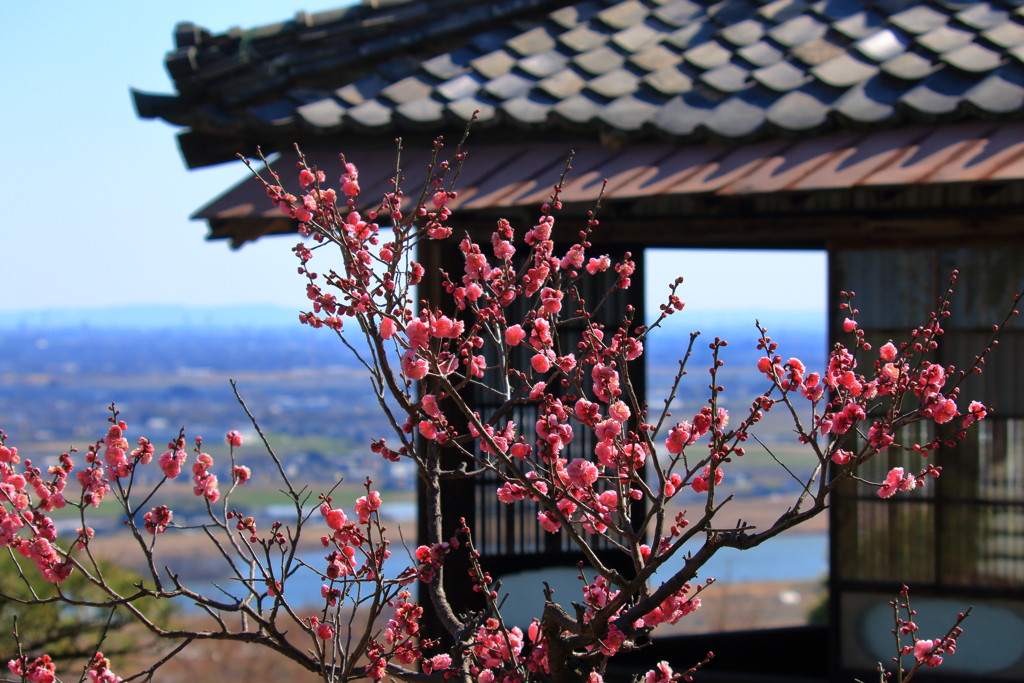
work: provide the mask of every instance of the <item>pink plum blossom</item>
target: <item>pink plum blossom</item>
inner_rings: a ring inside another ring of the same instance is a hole
[[[889,498],[897,492],[903,480],[904,475],[904,471],[902,467],[897,467],[890,470],[885,481],[878,491],[878,496],[882,498]]]

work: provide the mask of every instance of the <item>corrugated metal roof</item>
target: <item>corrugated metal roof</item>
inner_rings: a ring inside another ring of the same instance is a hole
[[[1024,122],[1008,123],[972,123],[937,126],[920,126],[870,133],[843,132],[800,141],[773,140],[738,147],[637,144],[614,150],[586,140],[578,144],[542,142],[469,145],[469,154],[457,187],[460,196],[450,206],[463,211],[498,210],[542,203],[549,196],[571,150],[576,152],[563,195],[564,202],[594,202],[606,178],[605,202],[660,196],[703,194],[738,196],[780,192],[846,189],[861,186],[894,186],[1024,179]],[[270,206],[261,187],[254,181],[244,181],[194,214],[195,219],[259,219],[282,218],[280,212]],[[394,156],[377,146],[364,143],[345,149],[346,158],[358,166],[363,190],[361,208],[371,208],[385,192],[394,173]],[[403,152],[403,174],[408,180],[404,186],[409,194],[430,160],[427,149],[414,149]],[[343,172],[336,152],[306,151],[308,161],[326,172],[331,183]]]

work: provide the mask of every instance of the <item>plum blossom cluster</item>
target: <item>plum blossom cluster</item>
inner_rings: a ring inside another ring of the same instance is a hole
[[[908,586],[903,586],[897,599],[889,603],[893,610],[895,626],[893,632],[897,641],[897,653],[893,660],[897,667],[899,680],[909,683],[922,667],[934,668],[943,663],[943,655],[952,655],[956,652],[957,640],[963,632],[961,625],[970,615],[972,608],[958,614],[954,624],[944,635],[933,639],[920,639],[917,635],[919,628],[914,619],[917,612],[911,608]],[[910,670],[903,669],[903,656],[912,656]],[[910,635],[911,643],[904,645],[902,639]]]
[[[919,454],[923,459],[943,445],[951,447],[965,438],[967,429],[988,415],[990,409],[979,401],[972,401],[962,413],[958,403],[960,385],[967,374],[981,373],[988,347],[965,372],[930,362],[927,355],[935,350],[944,331],[943,322],[949,315],[949,301],[957,275],[955,270],[937,311],[931,314],[929,322],[911,331],[910,339],[899,344],[889,341],[875,351],[864,339],[864,333],[855,319],[858,311],[851,306],[855,293],[841,292],[846,301],[840,307],[853,315],[844,321],[843,330],[854,335],[854,344],[849,347],[839,344],[831,351],[825,373],[808,372],[804,364],[794,357],[784,362],[763,327],[759,346],[767,353],[758,361],[758,368],[772,383],[780,398],[772,399],[767,392],[755,408],[755,414],[781,400],[791,411],[796,397],[810,402],[814,410],[812,422],[806,426],[797,419],[798,440],[811,446],[822,461],[829,460],[842,468],[840,472],[849,473],[881,451],[895,447]],[[891,468],[884,481],[876,483],[878,495],[883,498],[924,486],[928,478],[940,477],[942,467],[923,463],[919,473],[906,472],[902,467]],[[951,434],[939,435],[924,443],[902,443],[897,440],[899,430],[912,422],[931,421],[944,426],[957,418],[961,421],[952,425]],[[913,397],[916,408],[900,411],[905,396]]]
[[[334,244],[344,267],[313,270],[314,247],[302,242],[294,248],[313,308],[302,313],[299,321],[365,339],[373,382],[379,387],[381,407],[392,422],[394,444],[375,438],[371,449],[389,461],[409,459],[417,466],[428,492],[428,509],[440,510],[441,482],[486,473],[499,477],[494,491],[499,502],[516,506],[528,501],[538,506],[537,523],[546,533],[569,535],[598,574],[584,589],[586,612],[578,620],[549,603],[525,640],[501,627],[501,642],[523,644],[511,649],[499,667],[458,652],[449,666],[489,682],[492,676],[529,677],[529,671],[559,670],[560,662],[529,668],[534,652],[547,653],[554,638],[564,656],[612,655],[661,623],[674,623],[701,606],[697,595],[712,582],[690,587],[705,561],[721,548],[750,548],[825,510],[825,498],[844,479],[885,449],[901,448],[925,458],[944,442],[903,443],[900,430],[917,421],[950,424],[962,417],[950,438],[954,442],[990,410],[978,401],[960,412],[959,384],[963,374],[930,362],[948,316],[949,291],[928,322],[912,332],[907,342],[890,342],[872,352],[852,308],[852,292],[842,306],[849,345],[836,345],[825,368],[814,370],[797,358],[785,359],[762,327],[758,347],[765,352],[756,367],[765,376],[767,388],[753,401],[748,415],[730,425],[730,414],[718,403],[724,388],[718,381],[726,341],[715,338],[711,354],[709,403],[681,422],[651,411],[633,392],[629,365],[643,355],[646,340],[666,317],[686,307],[673,282],[660,316],[649,328],[633,322],[633,310],[622,311],[619,323],[597,317],[591,312],[602,303],[583,301],[579,282],[584,277],[604,277],[609,293],[631,287],[635,268],[628,252],[616,263],[608,254],[593,254],[590,233],[599,224],[594,211],[575,235],[559,227],[563,175],[538,218],[517,244],[515,228],[499,219],[492,233],[456,237],[462,265],[434,276],[449,299],[416,304],[409,290],[429,276],[413,250],[421,243],[451,236],[451,213],[458,208],[452,177],[466,157],[461,144],[448,162],[436,142],[426,181],[410,206],[397,169],[390,189],[369,210],[359,203],[358,170],[346,160],[342,190],[326,190],[325,178],[299,156],[301,196],[287,195],[278,176],[263,184],[281,209],[299,222],[299,231],[317,245]],[[715,530],[716,490],[729,484],[724,471],[741,461],[752,429],[773,408],[792,413],[797,439],[814,452],[820,462],[789,513],[768,529],[755,531],[743,524],[730,531]],[[412,575],[425,583],[451,637],[470,628],[463,617],[445,608],[440,576],[455,552],[471,552],[469,579],[482,597],[477,619],[497,619],[492,579],[473,562],[472,551],[455,538],[442,538],[437,524],[417,551]],[[883,498],[922,486],[942,468],[923,463],[918,474],[897,468],[875,486]],[[647,579],[688,541],[702,536],[705,545],[661,586],[648,586]],[[603,565],[593,552],[590,537],[604,537],[627,552],[633,572],[622,574]],[[684,487],[708,498],[694,522],[681,515],[668,520],[663,506]],[[499,398],[497,411],[485,415],[471,398],[479,386]],[[512,418],[512,407],[530,406],[535,412],[526,425]],[[365,525],[373,504],[368,496],[357,505],[359,524]],[[455,470],[442,468],[442,453],[460,455],[463,461]],[[563,329],[570,321],[581,330],[570,344]],[[424,655],[424,672],[448,669]],[[670,680],[673,675],[656,669],[651,680]],[[493,630],[491,622],[479,623],[477,632]]]
[[[20,656],[7,662],[10,673],[30,683],[61,683],[56,676],[56,667],[50,656],[44,655],[33,659],[24,656]],[[88,663],[86,670],[91,683],[120,683],[123,679],[115,674],[110,667],[110,661],[97,651]]]
[[[31,559],[46,578],[59,583],[75,570],[106,591],[114,604],[184,596],[221,621],[219,637],[268,647],[333,683],[391,678],[411,683],[454,678],[482,683],[578,680],[601,683],[610,657],[636,649],[659,625],[677,623],[700,608],[713,578],[697,578],[718,551],[752,548],[825,511],[830,492],[878,454],[899,448],[921,459],[920,469],[896,468],[874,485],[882,498],[917,488],[942,471],[926,459],[940,446],[956,444],[991,408],[959,396],[964,375],[981,371],[987,348],[972,367],[961,371],[932,362],[944,331],[955,274],[936,311],[904,341],[890,341],[875,351],[865,339],[850,292],[842,305],[848,343],[834,346],[823,369],[786,356],[762,326],[758,343],[764,387],[745,414],[730,415],[722,404],[723,338],[708,343],[708,401],[674,420],[669,410],[700,333],[692,334],[664,410],[654,411],[639,394],[635,380],[648,342],[668,317],[684,310],[680,278],[671,283],[657,319],[644,326],[631,306],[613,309],[633,285],[637,267],[630,253],[604,254],[592,243],[600,203],[574,228],[558,217],[569,162],[532,225],[519,232],[502,218],[491,229],[456,232],[452,219],[462,199],[454,187],[467,155],[464,138],[447,159],[442,139],[435,141],[423,184],[409,193],[399,164],[381,196],[363,199],[358,167],[342,156],[343,174],[332,179],[299,156],[297,194],[270,168],[262,182],[273,205],[296,224],[302,239],[293,249],[309,304],[299,315],[300,324],[329,329],[359,356],[391,431],[368,445],[386,461],[412,463],[419,477],[423,536],[401,571],[393,571],[391,541],[380,516],[384,501],[369,479],[352,509],[341,509],[328,489],[310,509],[312,494],[292,485],[285,466],[267,446],[295,515],[290,523],[275,521],[267,527],[252,514],[229,506],[233,489],[248,482],[252,471],[234,461],[243,436],[234,429],[225,436],[231,459],[219,469],[198,438],[191,463],[183,429],[160,456],[144,437],[130,447],[127,424],[114,412],[107,434],[90,447],[80,470],[69,453],[44,472],[0,441],[0,542]],[[466,520],[451,519],[448,499],[463,481],[488,476],[489,495],[510,506],[531,505],[539,529],[569,541],[581,555],[582,602],[571,615],[546,591],[545,606],[525,632],[502,619],[499,587],[476,549]],[[785,513],[762,530],[743,522],[721,528],[714,522],[729,502],[727,470],[740,465],[760,420],[772,409],[790,414],[796,437],[818,460]],[[205,596],[155,565],[152,546],[177,528],[172,510],[152,497],[185,469],[209,516],[204,533],[228,562],[238,592]],[[84,522],[85,510],[112,496],[119,502],[150,572],[132,597],[112,593],[86,551],[94,533]],[[47,512],[70,505],[82,512],[74,548],[61,549]],[[916,640],[909,650],[919,664],[933,666],[956,647],[953,633],[933,641]],[[311,603],[294,577],[301,571],[316,576],[321,589],[316,613],[297,613],[294,605]],[[296,546],[309,524],[319,526],[323,560],[304,561]],[[680,674],[662,661],[644,677],[646,683],[688,680],[709,658]],[[138,504],[136,472],[154,460],[163,477]],[[946,425],[943,436],[916,443],[904,428],[920,421]],[[668,514],[668,502],[686,490],[701,497],[694,511]],[[119,683],[100,655],[89,667],[93,683]],[[433,250],[457,256],[444,271],[416,260]],[[133,612],[150,633],[180,639],[181,632]],[[48,661],[25,659],[16,666],[47,683]],[[612,565],[600,548],[618,548],[625,557]],[[449,588],[456,579],[470,588],[455,598]],[[413,288],[433,293],[430,300],[415,301]],[[668,577],[663,568],[675,557],[683,561]],[[424,606],[413,600],[412,585],[419,587]],[[258,424],[232,384],[257,433]],[[340,257],[321,268],[325,253]]]
[[[70,506],[84,513],[87,508],[98,507],[113,490],[121,506],[128,505],[128,496],[137,468],[152,463],[155,449],[146,437],[139,437],[133,450],[126,437],[128,425],[111,406],[113,416],[107,433],[88,448],[84,458],[85,467],[77,471],[73,452],[59,455],[58,462],[44,471],[29,460],[22,461],[16,448],[5,444],[5,435],[0,430],[0,543],[31,561],[46,580],[56,584],[62,583],[77,569],[95,579],[87,562],[74,556],[71,550],[85,550],[94,537],[94,529],[84,525],[78,529],[72,547],[63,547],[58,543],[57,529],[47,513]],[[209,471],[213,464],[211,457],[199,452],[194,468],[196,495],[203,495],[212,503],[219,498],[216,476]],[[180,434],[159,459],[159,467],[166,478],[176,477],[185,461],[184,435]],[[167,505],[157,505],[142,515],[142,529],[152,535],[164,533],[172,523],[173,512]],[[68,488],[69,477],[74,472],[79,486],[77,490]],[[108,669],[103,669],[98,675],[109,681]],[[197,453],[202,440],[197,438]]]

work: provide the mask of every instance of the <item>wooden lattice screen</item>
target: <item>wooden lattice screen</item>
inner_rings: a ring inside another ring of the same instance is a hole
[[[858,657],[850,654],[858,639],[856,606],[893,597],[903,584],[910,585],[918,598],[952,598],[958,603],[1024,601],[1024,332],[1011,329],[1000,335],[1000,342],[985,364],[983,374],[968,376],[961,386],[960,411],[974,398],[991,406],[994,411],[953,448],[942,447],[928,461],[943,468],[941,478],[929,480],[926,486],[882,501],[873,486],[847,481],[832,497],[831,569],[832,621],[841,627],[833,630],[833,665],[849,668]],[[992,324],[1002,320],[1024,280],[1024,249],[975,248],[971,249],[891,249],[834,251],[831,255],[832,294],[852,290],[868,340],[876,350],[888,340],[904,341],[910,329],[926,322],[954,267],[960,270],[950,317],[932,362],[967,370],[992,336]],[[878,455],[859,472],[866,481],[881,481],[893,466],[916,472],[923,466],[920,455],[895,448]],[[952,430],[929,421],[914,425],[899,441],[921,443]],[[833,318],[832,338],[842,340],[841,315]],[[861,364],[870,364],[876,356],[863,357]]]

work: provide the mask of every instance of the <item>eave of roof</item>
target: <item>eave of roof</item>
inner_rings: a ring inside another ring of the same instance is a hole
[[[922,186],[936,187],[988,183],[995,187],[1024,179],[1024,123],[975,123],[912,126],[874,133],[840,132],[800,141],[772,140],[738,146],[637,144],[614,150],[592,141],[563,142],[559,144],[510,142],[473,145],[459,179],[458,198],[449,205],[461,216],[491,216],[532,209],[547,200],[571,150],[575,152],[562,197],[567,206],[593,206],[604,183],[604,204],[652,202],[668,199],[707,197],[722,201],[769,196],[774,193],[805,198],[792,203],[789,209],[815,210],[805,197],[832,191],[888,191],[895,187]],[[265,234],[293,232],[296,225],[271,206],[262,187],[251,179],[238,185],[193,215],[210,221],[212,239],[231,238],[236,245]],[[345,147],[346,158],[359,166],[363,200],[357,209],[374,209],[394,173],[394,156],[365,141]],[[305,150],[309,163],[324,171],[332,184],[343,171],[335,150]],[[412,148],[403,153],[404,174],[414,185],[429,159],[428,149]],[[657,207],[647,209],[650,218],[673,218],[682,226],[688,217],[673,204],[659,215]],[[1021,197],[1013,198],[1014,210],[1020,210]],[[956,197],[939,198],[948,203]]]
[[[298,15],[293,22],[212,36],[193,25],[178,26],[177,49],[166,58],[179,95],[135,94],[139,116],[158,117],[189,128],[180,139],[187,163],[194,166],[226,160],[258,143],[279,150],[291,142],[458,130],[479,110],[478,136],[492,125],[496,137],[529,130],[528,140],[546,134],[644,140],[652,137],[673,142],[717,141],[738,144],[766,138],[806,137],[838,129],[860,130],[972,119],[999,121],[1020,118],[1024,104],[1024,0],[982,2],[887,0],[774,0],[763,4],[746,0],[584,0],[571,5],[562,0],[420,0],[373,9],[361,6],[319,15]]]

